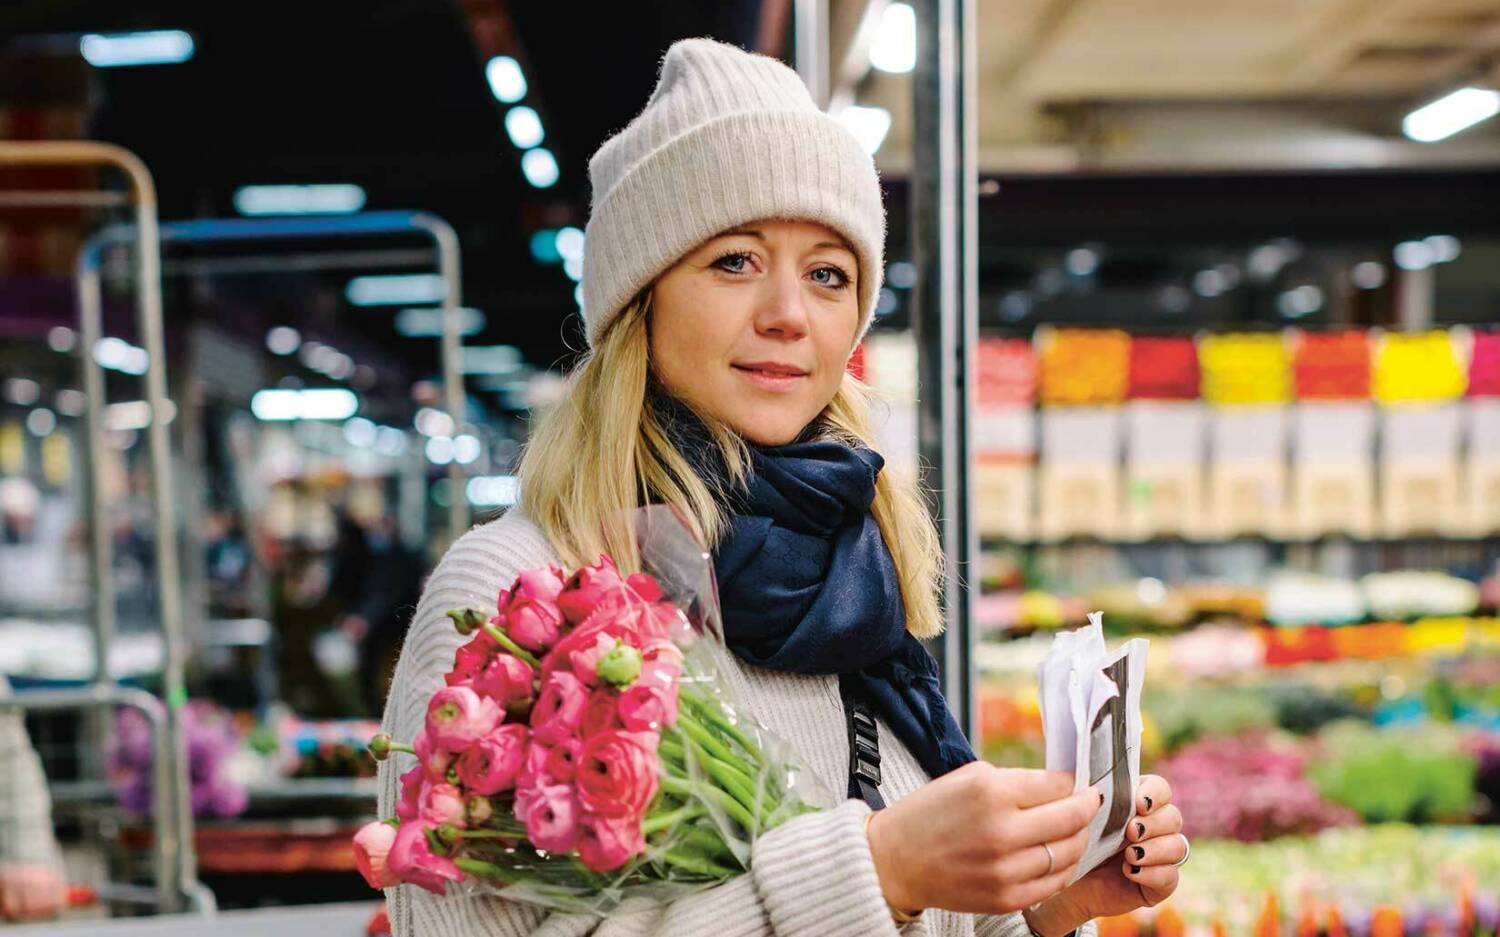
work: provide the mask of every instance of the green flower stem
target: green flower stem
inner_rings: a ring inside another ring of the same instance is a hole
[[[680,853],[674,850],[666,850],[662,855],[663,860],[670,864],[691,873],[717,879],[725,879],[735,876],[737,872],[706,859],[695,855]]]
[[[511,884],[523,883],[524,879],[502,866],[476,859],[463,857],[453,860],[458,868],[466,873],[490,879],[496,879]]]
[[[696,803],[689,803],[675,810],[647,818],[642,823],[642,832],[644,836],[649,836],[658,831],[666,828],[673,827],[702,815],[704,810]]]
[[[539,667],[539,662],[537,658],[511,640],[508,636],[492,623],[486,622],[482,627],[483,631],[510,653],[534,668]]]
[[[659,740],[658,751],[671,761],[677,764],[682,764],[686,758],[683,746],[663,733]]]
[[[476,829],[472,830],[459,830],[458,835],[465,839],[516,839],[516,834],[497,830],[485,829]]]
[[[707,701],[691,693],[680,693],[678,698],[686,700],[698,716],[706,721],[714,728],[727,735],[740,745],[751,759],[759,763],[764,759],[762,753],[752,739],[737,726],[724,717],[722,711]]]
[[[718,786],[744,808],[747,814],[755,820],[755,825],[746,827],[746,831],[755,832],[761,828],[760,821],[763,805],[755,793],[753,787],[744,783],[738,775],[728,766],[708,755],[689,738],[688,743],[695,758]]]
[[[758,782],[738,766],[739,759],[714,739],[711,734],[690,719],[683,719],[679,714],[679,727],[684,733],[687,741],[694,749],[694,753],[713,777],[726,787],[750,810],[758,811],[763,804],[775,805],[775,798],[766,795]]]
[[[679,834],[671,847],[678,854],[694,853],[712,861],[717,861],[732,867],[741,865],[722,838],[722,834],[715,828],[692,824]]]
[[[677,796],[710,802],[727,813],[747,831],[758,830],[758,825],[747,809],[736,799],[713,785],[692,783],[685,780],[665,776],[661,781],[664,790]]]

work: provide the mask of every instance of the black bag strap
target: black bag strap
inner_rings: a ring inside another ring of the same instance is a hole
[[[867,702],[851,685],[850,679],[840,679],[840,691],[845,710],[850,754],[848,796],[865,801],[873,811],[885,808],[885,803],[878,789],[881,779],[878,728],[872,709]]]

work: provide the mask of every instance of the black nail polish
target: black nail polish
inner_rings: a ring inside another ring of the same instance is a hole
[[[1149,795],[1144,797],[1148,812],[1152,809],[1153,805],[1153,800]]]
[[[1103,792],[1099,790],[1099,804],[1102,806],[1105,800],[1105,796]]]
[[[1138,865],[1132,865],[1131,870],[1132,874],[1139,874],[1141,871],[1141,867]]]
[[[1144,837],[1145,831],[1144,823],[1136,822],[1136,830],[1138,838]]]
[[[1143,847],[1139,846],[1135,846],[1133,849],[1135,854],[1135,858],[1139,860],[1144,858],[1144,851]]]

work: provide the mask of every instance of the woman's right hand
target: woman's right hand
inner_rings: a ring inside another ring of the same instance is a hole
[[[1101,797],[1093,788],[1074,794],[1074,775],[1064,772],[1003,768],[976,761],[936,779],[872,817],[866,830],[882,890],[891,907],[912,912],[931,907],[967,913],[1002,914],[1025,909],[1059,892],[1070,879],[1087,843],[1087,827],[1101,806]],[[1054,856],[1050,873],[1046,843]]]

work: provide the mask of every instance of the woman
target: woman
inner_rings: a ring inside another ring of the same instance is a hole
[[[635,555],[621,513],[651,500],[677,504],[713,548],[729,650],[722,667],[731,691],[832,790],[864,794],[778,827],[755,842],[749,874],[672,904],[627,901],[606,919],[555,914],[489,897],[433,896],[402,886],[389,895],[397,935],[601,934],[852,935],[907,933],[1062,937],[1099,916],[1159,902],[1174,890],[1187,843],[1164,781],[1144,778],[1128,853],[1066,888],[1099,802],[1092,790],[1074,795],[1069,775],[996,768],[976,761],[938,694],[934,665],[916,639],[938,633],[941,559],[934,530],[914,489],[887,475],[871,449],[866,391],[845,366],[869,324],[882,270],[884,216],[874,164],[848,131],[815,108],[799,78],[778,61],[695,38],[672,46],[647,109],[592,158],[593,205],[584,251],[585,316],[590,349],[563,398],[535,427],[520,467],[521,505],[456,541],[427,585],[394,679],[385,728],[398,738],[414,735],[459,641],[443,611],[459,605],[488,605],[521,568],[590,562],[605,550],[629,566]],[[872,792],[850,783],[844,697],[864,701],[877,717],[881,776]],[[397,772],[382,765],[381,816],[392,815]],[[872,814],[866,798],[892,804]]]

